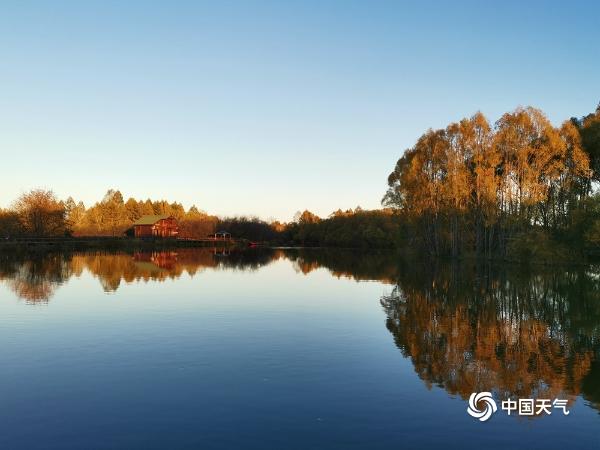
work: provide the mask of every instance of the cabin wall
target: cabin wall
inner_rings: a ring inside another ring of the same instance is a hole
[[[172,238],[178,236],[179,228],[176,219],[161,219],[153,225],[136,225],[134,228],[134,233],[135,237],[144,238],[150,237],[161,238]]]
[[[134,228],[134,234],[136,238],[152,237],[153,235],[152,229],[153,225],[136,225]]]
[[[153,226],[153,236],[158,237],[164,238],[171,237],[176,237],[178,234],[178,227],[177,222],[173,219],[162,219]]]

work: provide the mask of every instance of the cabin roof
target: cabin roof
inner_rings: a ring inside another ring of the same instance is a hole
[[[138,220],[133,223],[133,226],[140,225],[153,225],[159,221],[161,220],[170,218],[172,216],[166,215],[145,215],[141,217]]]

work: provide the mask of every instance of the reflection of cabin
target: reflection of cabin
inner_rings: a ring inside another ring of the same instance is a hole
[[[228,232],[224,231],[220,231],[214,233],[207,236],[209,239],[218,240],[231,240],[231,234]]]
[[[226,247],[222,247],[218,248],[213,248],[213,254],[215,257],[220,256],[229,256],[230,254],[230,252],[228,248]]]
[[[133,259],[139,269],[145,269],[149,272],[153,272],[157,269],[173,270],[176,265],[178,257],[178,253],[174,252],[137,252],[133,254]]]
[[[157,237],[162,238],[175,237],[178,235],[179,227],[176,219],[171,216],[165,215],[146,215],[148,216],[143,216],[133,224],[134,232],[134,236],[137,238],[144,238]]]

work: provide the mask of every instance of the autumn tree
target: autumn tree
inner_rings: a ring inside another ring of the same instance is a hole
[[[180,203],[174,202],[170,204],[170,206],[169,215],[172,216],[179,221],[183,220],[186,214],[186,212],[182,204]]]
[[[179,232],[179,236],[185,238],[205,238],[206,236],[215,232],[216,224],[218,219],[214,216],[210,216],[205,212],[200,210],[193,204],[183,216],[179,224],[180,228]]]
[[[125,208],[127,219],[130,223],[134,222],[144,215],[143,212],[143,203],[137,201],[133,198],[130,197],[125,204]]]
[[[58,201],[52,191],[40,189],[35,189],[21,196],[15,203],[13,208],[25,233],[37,236],[53,236],[64,235],[67,229],[65,205]]]
[[[149,199],[146,200],[146,201],[140,204],[140,207],[141,215],[152,215],[157,214],[154,209],[153,202]]]
[[[121,193],[117,190],[109,189],[103,199],[88,210],[86,214],[86,221],[93,232],[102,235],[110,235],[115,236],[120,234],[131,224],[128,220],[128,213]]]
[[[23,231],[18,215],[15,211],[11,210],[6,210],[0,209],[0,238],[8,238],[20,235]]]
[[[585,187],[587,195],[592,192],[592,182],[600,183],[600,103],[594,112],[589,114],[580,119],[573,117],[570,121],[573,126],[576,127],[580,135],[582,149],[589,159],[589,163],[592,173]]]
[[[66,221],[68,232],[76,233],[80,231],[84,225],[85,216],[86,210],[83,202],[76,203],[74,199],[70,196],[64,204],[65,206]]]
[[[504,114],[492,128],[481,113],[439,130],[429,130],[418,139],[414,147],[405,152],[388,178],[388,190],[383,199],[384,204],[402,211],[404,219],[410,222],[431,254],[448,253],[456,257],[464,249],[475,250],[477,254],[491,256],[493,249],[502,254],[506,253],[507,243],[537,227],[550,232],[556,232],[569,226],[571,214],[586,191],[592,173],[588,156],[582,146],[578,129],[572,122],[566,122],[559,128],[554,127],[540,110],[528,107]]]
[[[315,214],[307,210],[306,210],[301,213],[297,212],[294,218],[294,221],[303,224],[316,223],[320,221],[321,219]]]

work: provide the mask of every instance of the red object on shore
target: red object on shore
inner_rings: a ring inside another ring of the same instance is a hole
[[[148,215],[140,217],[133,225],[135,238],[173,238],[177,237],[179,229],[176,219],[168,215]]]

